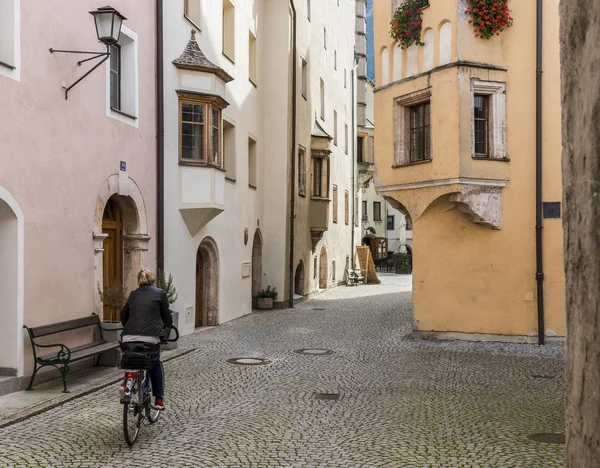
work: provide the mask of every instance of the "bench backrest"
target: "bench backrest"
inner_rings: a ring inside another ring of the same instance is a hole
[[[90,315],[92,316],[62,322],[54,324],[31,328],[30,329],[32,336],[36,338],[62,332],[100,324],[100,320],[98,315]]]

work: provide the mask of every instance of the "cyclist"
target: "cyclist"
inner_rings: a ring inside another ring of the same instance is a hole
[[[164,329],[172,326],[173,322],[166,293],[155,286],[156,277],[149,269],[141,269],[138,273],[137,278],[139,288],[131,292],[126,304],[122,309],[120,318],[123,325],[122,342],[141,342],[153,344],[153,352],[157,358],[149,372],[153,395],[155,399],[154,408],[164,410],[164,384],[162,367],[160,361],[160,343],[165,334]]]

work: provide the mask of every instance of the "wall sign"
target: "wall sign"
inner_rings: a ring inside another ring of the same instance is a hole
[[[120,171],[126,171],[126,162],[124,161],[120,161]]]
[[[543,217],[546,219],[560,219],[561,215],[561,202],[543,202]]]

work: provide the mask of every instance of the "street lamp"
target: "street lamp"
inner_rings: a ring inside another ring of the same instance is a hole
[[[78,67],[82,65],[82,63],[102,57],[105,57],[70,86],[65,88],[65,99],[68,99],[68,92],[97,68],[109,58],[110,54],[110,46],[117,43],[119,41],[122,23],[126,18],[119,12],[111,6],[105,6],[89,12],[94,18],[96,31],[98,40],[106,46],[106,52],[92,52],[86,51],[64,50],[49,49],[50,53],[88,54],[93,56],[77,62]]]
[[[94,17],[97,35],[99,41],[107,45],[114,44],[118,42],[120,35],[122,22],[127,19],[115,9],[110,6],[105,6],[89,13]]]

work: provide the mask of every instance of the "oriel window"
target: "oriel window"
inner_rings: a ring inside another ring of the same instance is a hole
[[[185,160],[206,161],[205,154],[205,142],[204,137],[205,133],[206,107],[204,104],[199,104],[187,103],[181,102],[181,158]]]

